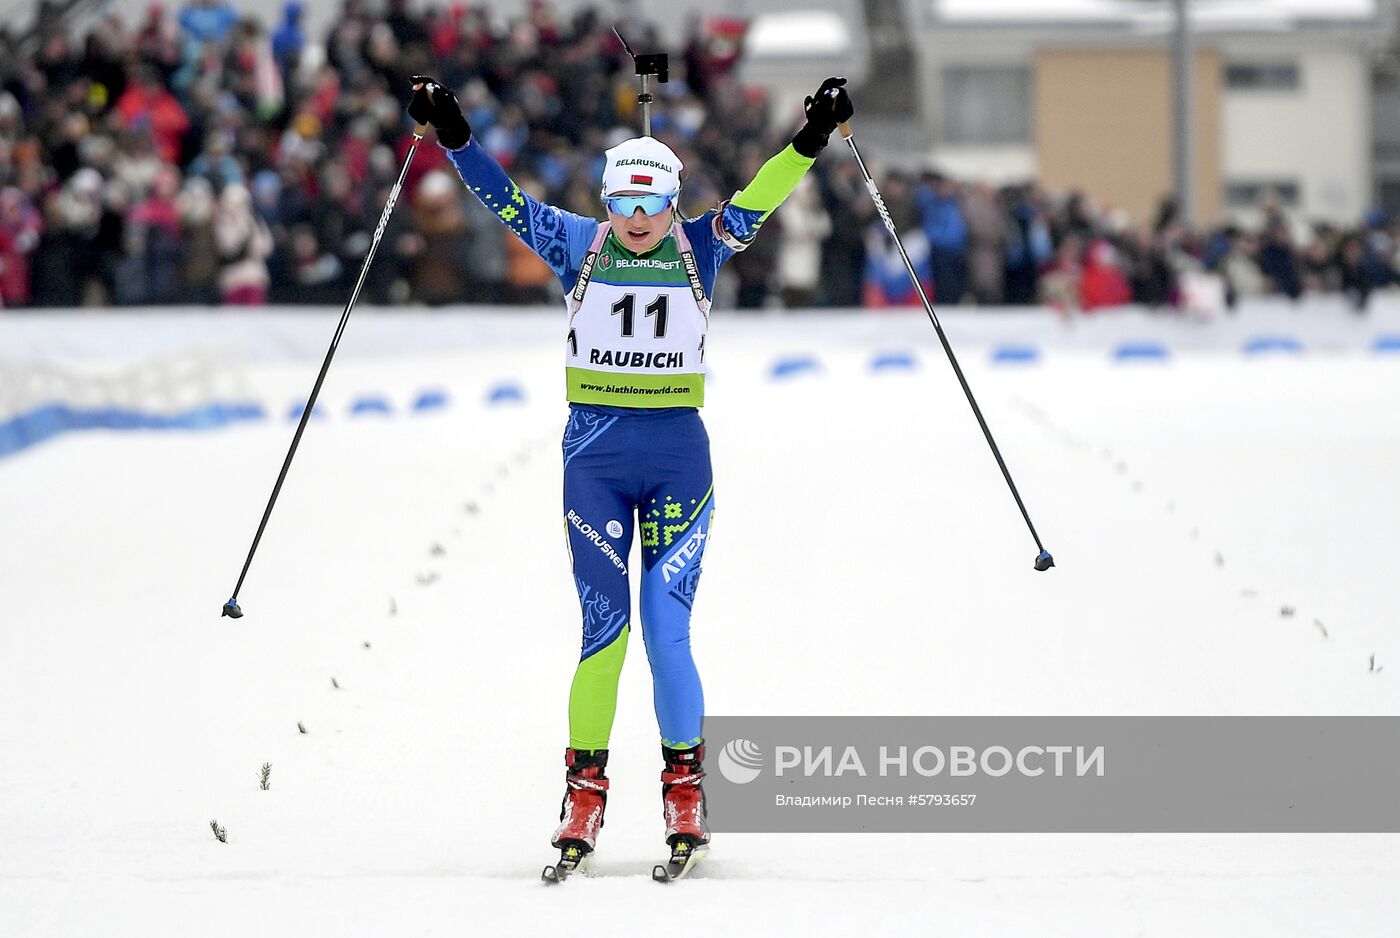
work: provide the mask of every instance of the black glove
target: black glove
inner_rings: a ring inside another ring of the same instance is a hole
[[[436,129],[439,142],[446,148],[454,150],[466,144],[470,138],[471,131],[453,91],[429,76],[415,75],[412,79],[415,90],[408,107],[409,116],[420,125],[430,124]]]
[[[794,149],[803,156],[815,158],[828,143],[830,134],[836,129],[838,124],[847,121],[853,116],[854,108],[849,96],[844,87],[847,81],[845,77],[830,77],[824,81],[814,96],[806,97],[804,103],[806,122],[791,141]]]

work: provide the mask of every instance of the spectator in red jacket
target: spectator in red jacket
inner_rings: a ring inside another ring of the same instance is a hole
[[[15,187],[0,188],[0,307],[26,305],[30,298],[30,256],[38,244],[43,225],[41,216],[21,190]]]
[[[1094,239],[1086,250],[1080,283],[1080,298],[1083,310],[1087,311],[1099,308],[1123,306],[1132,302],[1132,289],[1118,262],[1117,251],[1110,242],[1104,239]]]
[[[174,164],[179,162],[182,138],[190,127],[189,117],[174,96],[164,88],[154,70],[150,66],[144,65],[136,69],[133,79],[116,103],[115,109],[125,126],[132,129],[148,129],[154,139],[156,148],[163,161]]]

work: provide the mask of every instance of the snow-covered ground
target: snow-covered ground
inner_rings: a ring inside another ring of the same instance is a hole
[[[567,691],[580,639],[560,520],[562,395],[555,334],[483,349],[337,360],[241,596],[243,620],[220,618],[291,434],[284,411],[309,388],[316,362],[259,362],[248,381],[276,418],[204,434],[75,432],[0,461],[0,935],[555,935],[577,929],[623,935],[714,929],[733,934],[1166,935],[1393,935],[1400,909],[1397,835],[719,835],[703,873],[669,889],[647,877],[661,853],[656,730],[641,647],[625,670],[609,772],[614,784],[595,877],[551,890],[538,882],[561,797]],[[980,349],[963,348],[964,367],[1057,568],[1032,572],[1035,549],[931,331],[914,350],[916,368],[870,371],[882,337],[764,328],[715,335],[707,420],[714,450],[718,525],[696,607],[693,642],[713,714],[1400,714],[1400,595],[1392,575],[1400,520],[1400,357],[1347,352],[1246,360],[1232,353],[1193,350],[1162,364],[1113,364],[1104,354],[1070,350],[1028,367],[990,367]],[[400,414],[346,417],[347,402],[366,391],[384,392]],[[401,413],[421,388],[445,387],[454,403],[438,413]],[[485,393],[503,379],[520,382],[525,402],[487,407]],[[821,367],[773,381],[773,361],[810,353]],[[262,763],[272,763],[269,791],[257,785]]]

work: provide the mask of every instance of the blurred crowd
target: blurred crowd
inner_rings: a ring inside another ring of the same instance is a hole
[[[1036,186],[965,186],[933,174],[912,183],[912,205],[904,204],[905,224],[917,230],[913,241],[929,256],[924,265],[932,295],[942,304],[969,302],[988,305],[1042,303],[1064,311],[1090,311],[1129,304],[1210,314],[1233,310],[1243,298],[1272,294],[1296,301],[1306,293],[1344,294],[1356,311],[1364,311],[1375,290],[1400,284],[1400,251],[1395,230],[1378,211],[1370,213],[1362,226],[1348,231],[1323,223],[1307,225],[1287,211],[1276,195],[1266,194],[1256,212],[1261,220],[1255,230],[1228,224],[1210,231],[1192,230],[1182,223],[1177,206],[1169,199],[1162,204],[1150,228],[1132,226],[1121,212],[1099,208],[1078,191],[1052,197]],[[873,302],[867,278],[867,305],[878,305],[883,299],[876,290]],[[902,289],[891,262],[889,288]],[[872,258],[883,249],[872,239],[867,246]]]
[[[480,4],[347,0],[326,35],[307,35],[299,2],[287,2],[281,22],[265,25],[223,0],[196,0],[173,12],[153,3],[135,29],[113,14],[78,39],[65,27],[44,28],[34,52],[0,62],[0,307],[345,302],[412,137],[404,110],[413,73],[431,73],[456,90],[476,136],[528,192],[581,214],[600,216],[598,191],[603,149],[638,132],[635,75],[607,16],[590,9],[564,20],[544,1],[507,23]],[[1034,186],[970,185],[934,174],[880,173],[880,188],[920,277],[940,304],[1020,305],[1045,302],[1070,311],[1136,303],[1158,308],[1228,307],[1247,295],[1345,291],[1361,309],[1372,291],[1397,282],[1396,243],[1381,217],[1351,231],[1305,229],[1270,202],[1259,230],[1188,231],[1167,204],[1150,230],[1132,227],[1080,194],[1051,195]],[[717,302],[739,308],[909,305],[919,302],[853,162],[838,153],[822,159],[749,250],[733,258],[716,286]],[[422,146],[363,289],[368,303],[551,303],[560,288],[549,271],[468,194],[440,149]],[[796,128],[800,114],[773,122],[766,93],[735,81],[744,23],[714,17],[692,21],[653,111],[653,133],[677,150],[687,166],[681,210],[696,215],[741,188]],[[620,23],[634,49],[664,48],[652,27]]]

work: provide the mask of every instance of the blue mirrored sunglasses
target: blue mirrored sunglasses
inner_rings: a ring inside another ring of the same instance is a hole
[[[630,217],[639,206],[648,217],[658,215],[670,207],[676,199],[678,192],[664,194],[605,196],[603,200],[609,211],[625,217]]]

